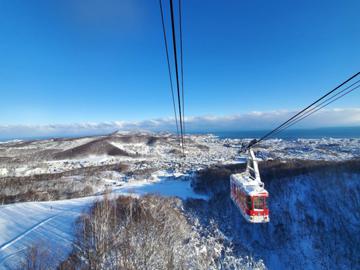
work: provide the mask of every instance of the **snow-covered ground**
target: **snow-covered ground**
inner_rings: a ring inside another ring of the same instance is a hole
[[[360,139],[358,138],[351,139],[347,138],[342,139],[336,138],[324,138],[322,139],[307,139],[285,140],[280,140],[276,139],[268,140],[261,144],[260,149],[261,153],[264,157],[271,158],[291,159],[322,160],[331,160],[336,161],[347,160],[360,157]]]
[[[96,166],[101,166],[121,163],[130,165],[132,170],[150,168],[157,170],[172,168],[184,172],[204,168],[212,164],[221,163],[230,163],[242,156],[238,153],[242,145],[248,143],[251,139],[220,139],[212,135],[186,135],[185,153],[187,158],[180,157],[181,150],[176,137],[170,134],[145,134],[141,133],[132,135],[119,133],[110,135],[75,139],[54,139],[25,142],[21,141],[11,141],[0,144],[0,177],[13,176],[28,176],[41,174],[56,173]],[[324,139],[297,139],[293,140],[271,139],[265,141],[255,147],[256,152],[258,157],[264,159],[296,159],[323,160],[345,160],[360,157],[360,138],[346,139],[322,138]]]
[[[103,197],[99,195],[75,199],[56,201],[16,203],[8,205],[0,206],[0,269],[13,269],[17,267],[22,258],[27,247],[38,244],[42,245],[46,243],[59,260],[65,259],[67,254],[71,251],[71,245],[74,235],[73,224],[76,219],[97,200],[99,200]],[[170,174],[165,172],[156,172],[150,181],[148,179],[123,182],[118,182],[119,186],[114,187],[110,196],[127,195],[136,196],[155,193],[164,196],[175,196],[185,199],[189,197],[208,200],[207,196],[194,193],[190,185],[190,181],[183,176]]]
[[[48,245],[52,251],[57,252],[60,260],[70,251],[74,233],[73,228],[74,221],[86,207],[89,207],[95,198],[86,198],[62,201],[17,203],[9,205],[1,206],[0,211],[0,269],[16,269],[23,258],[27,248],[33,245]]]
[[[180,157],[181,150],[177,138],[170,134],[132,133],[118,133],[105,136],[65,139],[54,139],[30,141],[21,141],[17,140],[0,143],[0,177],[15,176],[27,176],[50,173],[59,173],[94,166],[99,166],[122,163],[131,165],[133,169],[145,168],[166,169],[175,167],[181,171],[203,168],[215,163],[231,163],[239,157],[238,152],[242,145],[247,143],[252,139],[221,139],[212,135],[186,135],[185,153],[187,158]],[[322,139],[301,139],[291,140],[273,139],[267,140],[256,146],[257,155],[263,159],[290,158],[318,160],[344,160],[360,156],[360,139],[341,139],[326,138]],[[181,168],[177,165],[181,164]]]
[[[205,167],[215,163],[233,160],[238,150],[235,148],[224,147],[223,142],[215,137],[210,135],[196,136],[186,136],[185,159],[180,155],[181,151],[177,137],[169,134],[162,135],[156,134],[140,134],[131,135],[115,134],[104,136],[74,139],[54,140],[55,139],[26,142],[20,141],[13,141],[6,143],[0,144],[0,157],[4,160],[0,160],[0,177],[13,176],[28,176],[36,174],[56,173],[93,166],[100,166],[123,163],[132,165],[132,169],[141,169],[149,166],[158,170],[172,168],[181,164],[182,171]]]
[[[90,137],[74,139],[56,139],[33,141],[13,141],[0,143],[0,182],[12,180],[20,181],[31,180],[29,185],[34,182],[34,192],[46,190],[50,184],[56,189],[55,182],[61,179],[65,194],[68,183],[73,189],[78,183],[91,184],[94,192],[97,196],[54,201],[16,203],[0,206],[0,269],[13,269],[23,256],[26,247],[43,242],[51,246],[51,251],[61,259],[70,251],[73,237],[73,224],[77,217],[97,200],[101,198],[101,193],[108,189],[112,190],[112,196],[127,195],[137,196],[150,193],[155,193],[165,196],[177,196],[184,199],[189,197],[208,200],[206,196],[197,194],[191,189],[189,179],[193,172],[215,164],[228,164],[245,162],[244,155],[239,153],[240,147],[251,139],[223,139],[210,135],[186,135],[185,153],[187,157],[182,157],[177,138],[170,134],[127,134],[119,133],[106,136]],[[360,139],[307,139],[287,140],[273,139],[265,141],[255,148],[256,156],[264,160],[277,159],[335,160],[342,161],[360,157]],[[6,187],[8,194],[0,194],[6,196],[18,196],[17,185],[11,188]],[[117,165],[126,165],[127,169],[119,169]],[[49,179],[51,175],[56,175],[56,178]],[[307,245],[304,240],[301,245]]]

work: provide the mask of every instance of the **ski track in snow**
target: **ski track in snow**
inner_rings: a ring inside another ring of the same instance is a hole
[[[34,230],[43,225],[57,216],[58,214],[45,219],[45,220],[42,221],[31,227],[24,232],[19,235],[13,239],[7,242],[0,246],[0,251],[2,251],[5,249],[18,241]]]
[[[90,206],[95,198],[84,198],[65,201],[19,203],[0,207],[0,269],[12,269],[17,267],[27,248],[34,244],[45,244],[52,248],[62,249],[65,251],[59,256],[59,260],[63,259],[71,249],[72,237],[72,224],[85,208]],[[10,215],[12,219],[7,218]]]

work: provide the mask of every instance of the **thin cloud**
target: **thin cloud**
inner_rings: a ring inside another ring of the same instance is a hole
[[[118,130],[129,131],[137,131],[141,130],[156,131],[167,131],[174,132],[176,129],[173,117],[163,118],[138,121],[116,121],[96,123],[55,124],[43,125],[6,125],[0,126],[0,138],[12,138],[64,136],[75,136],[101,134],[110,133]],[[295,111],[291,111],[281,110],[282,111],[259,112],[251,112],[237,115],[219,116],[198,116],[186,117],[186,130],[194,132],[199,131],[204,131],[208,132],[215,131],[244,130],[259,130],[270,129],[275,127],[296,113]],[[360,126],[360,108],[350,108],[344,109],[339,108],[324,110],[319,112],[293,126],[295,128],[311,128],[341,126]]]

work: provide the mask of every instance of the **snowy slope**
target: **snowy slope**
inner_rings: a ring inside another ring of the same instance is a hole
[[[36,202],[20,203],[3,206],[0,209],[0,269],[16,269],[20,260],[24,255],[23,251],[29,246],[33,244],[38,244],[43,245],[45,242],[54,252],[59,251],[59,259],[62,259],[71,248],[71,244],[73,237],[73,222],[79,216],[81,212],[93,202],[95,198],[88,198],[84,199],[77,199],[64,201],[44,202]]]
[[[71,243],[74,234],[73,229],[74,222],[81,213],[91,206],[94,201],[101,199],[101,195],[83,198],[58,201],[17,203],[3,206],[0,206],[0,269],[14,269],[24,255],[24,249],[27,247],[37,243],[50,245],[51,250],[57,256],[59,260],[64,259],[71,249]],[[190,187],[190,181],[176,179],[172,176],[163,172],[157,172],[154,176],[152,181],[146,180],[140,180],[125,182],[119,187],[114,188],[112,196],[129,194],[136,196],[152,193],[159,194],[165,196],[176,196],[185,199],[189,197],[203,199],[207,199],[207,196],[195,194]]]

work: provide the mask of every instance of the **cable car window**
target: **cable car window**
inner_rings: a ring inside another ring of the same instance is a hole
[[[252,204],[251,197],[247,196],[249,197],[246,197],[246,201],[247,209],[252,209]]]
[[[255,197],[254,200],[254,208],[257,209],[263,209],[264,207],[264,198],[262,197]]]
[[[267,209],[267,198],[265,197],[263,197],[263,200],[264,208]]]

